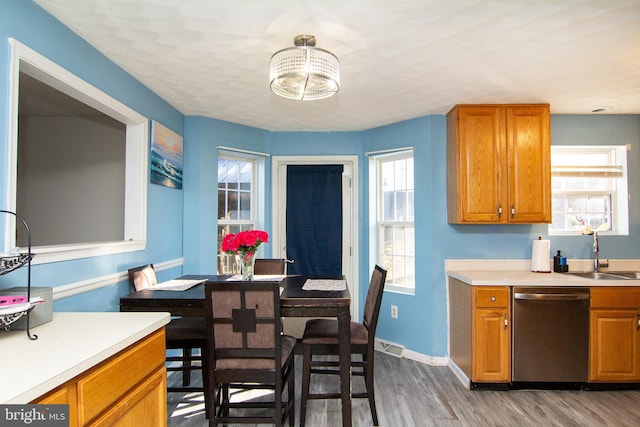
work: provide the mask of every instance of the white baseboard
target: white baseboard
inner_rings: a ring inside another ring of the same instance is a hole
[[[457,365],[453,360],[449,359],[448,360],[448,365],[454,374],[461,382],[467,389],[470,389],[470,380],[466,375]]]
[[[448,366],[448,357],[441,357],[425,355],[420,353],[409,350],[405,350],[405,358],[412,360],[432,366]]]
[[[437,357],[425,355],[414,351],[408,350],[402,345],[384,340],[376,339],[375,348],[378,351],[394,356],[394,357],[405,358],[412,360],[432,366],[447,366],[449,362],[448,357]]]

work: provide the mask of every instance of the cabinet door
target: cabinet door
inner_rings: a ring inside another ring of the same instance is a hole
[[[77,386],[78,404],[80,424],[87,424],[108,407],[122,400],[123,395],[136,387],[141,380],[160,367],[164,368],[166,354],[164,329],[156,332],[119,353],[78,379]]]
[[[591,310],[590,331],[590,381],[596,381],[637,382],[640,378],[640,311],[636,309],[599,309]]]
[[[457,209],[459,222],[501,222],[506,215],[500,213],[500,208],[505,209],[506,197],[505,156],[504,123],[504,117],[501,109],[494,106],[464,106],[457,109],[457,130],[456,151],[458,158],[456,162],[456,171],[448,173],[457,173]]]
[[[510,329],[510,318],[508,309],[494,309],[476,308],[474,315],[473,340],[473,347],[472,351],[473,357],[472,382],[510,382],[510,372],[511,368],[510,359],[511,334]]]
[[[91,422],[91,427],[106,427],[110,426],[127,427],[139,427],[144,419],[144,425],[153,426],[164,426],[167,424],[166,393],[166,369],[162,366],[157,372],[142,382],[132,391],[116,403],[96,419]]]
[[[76,387],[75,382],[70,382],[60,386],[54,390],[30,403],[39,404],[65,404],[69,405],[69,427],[75,427],[78,425],[77,418],[77,410]]]
[[[508,206],[504,209],[509,222],[514,223],[538,223],[551,222],[551,184],[550,161],[550,123],[548,106],[508,106],[506,110],[506,129],[508,184]]]

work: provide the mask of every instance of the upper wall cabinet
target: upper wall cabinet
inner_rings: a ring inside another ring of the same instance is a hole
[[[512,105],[457,105],[447,115],[447,164],[448,222],[460,224],[467,223],[483,224],[494,223],[551,223],[550,126],[549,104],[525,105]]]

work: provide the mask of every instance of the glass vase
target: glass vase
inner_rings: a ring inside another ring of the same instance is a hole
[[[236,262],[239,267],[242,278],[242,281],[249,281],[253,280],[254,276],[255,253],[249,252],[248,253],[240,254],[236,254]]]

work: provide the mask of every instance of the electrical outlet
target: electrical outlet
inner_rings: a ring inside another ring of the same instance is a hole
[[[395,305],[391,305],[391,318],[397,319],[398,317],[398,307]]]

